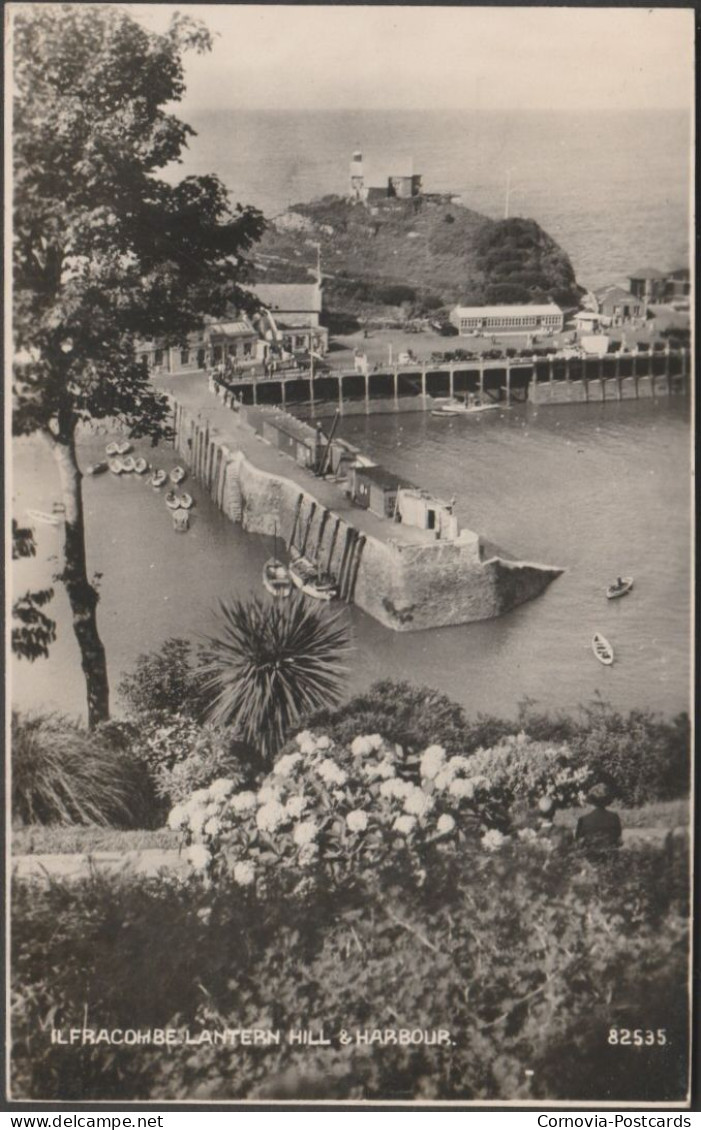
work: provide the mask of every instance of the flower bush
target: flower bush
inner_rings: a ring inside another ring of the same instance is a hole
[[[252,875],[264,882],[267,868],[292,868],[303,881],[320,868],[336,880],[396,862],[397,852],[406,852],[420,878],[426,854],[438,848],[447,849],[468,838],[491,850],[505,840],[509,825],[504,784],[473,772],[472,759],[458,755],[450,757],[440,745],[429,746],[414,762],[406,762],[401,747],[376,734],[356,736],[349,745],[335,744],[328,735],[301,731],[256,791],[239,789],[234,778],[223,778],[196,792],[170,812],[169,827],[182,833],[186,841],[197,846],[196,863],[212,875],[224,870],[245,876],[243,886],[253,882]]]
[[[522,731],[515,735],[505,736],[493,747],[476,751],[469,759],[472,774],[487,776],[493,788],[501,788],[511,804],[518,799],[533,803],[545,795],[550,795],[562,808],[584,803],[588,791],[598,778],[595,771],[575,757],[566,743],[532,740]]]
[[[228,735],[217,727],[196,721],[188,715],[160,713],[154,716],[142,718],[131,743],[132,752],[146,764],[153,780],[156,792],[164,802],[166,812],[169,805],[183,801],[195,790],[207,786],[214,780],[226,774],[236,782],[243,781],[243,769]]]

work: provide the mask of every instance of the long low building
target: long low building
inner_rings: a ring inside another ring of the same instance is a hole
[[[564,313],[555,303],[538,305],[500,305],[475,307],[457,306],[451,311],[450,320],[457,328],[461,335],[485,334],[516,334],[546,332],[561,332],[564,325]]]

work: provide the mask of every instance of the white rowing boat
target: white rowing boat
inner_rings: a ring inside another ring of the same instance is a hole
[[[597,632],[593,637],[592,642],[592,649],[597,659],[604,665],[612,665],[614,661],[614,652],[610,643],[602,634]]]

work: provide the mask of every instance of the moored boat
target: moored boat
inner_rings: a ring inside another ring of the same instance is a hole
[[[122,459],[122,468],[125,473],[131,473],[135,471],[135,459],[129,455]]]
[[[306,557],[299,555],[289,564],[289,575],[293,584],[306,595],[322,601],[332,601],[338,594],[335,579],[332,575],[319,569],[317,565]]]
[[[191,509],[194,504],[194,498],[186,492],[185,492],[179,496],[179,506],[184,509],[187,510]]]
[[[186,476],[185,470],[180,466],[175,466],[170,472],[169,477],[171,482],[177,485],[183,482]]]
[[[122,456],[128,455],[132,450],[132,445],[127,441],[123,441],[117,445],[118,447],[118,454]]]
[[[284,598],[290,595],[292,588],[292,581],[289,569],[274,556],[266,561],[263,567],[263,585],[273,598]]]
[[[632,590],[634,583],[634,577],[619,577],[614,584],[610,585],[606,591],[607,599],[613,599],[624,596]]]
[[[104,473],[109,469],[107,461],[99,461],[98,462],[90,464],[86,467],[86,473],[90,475],[98,475]]]
[[[169,491],[165,497],[165,502],[167,507],[172,510],[179,510],[181,503],[180,496],[173,491]]]
[[[478,414],[487,411],[500,409],[504,410],[507,406],[500,403],[489,403],[485,404],[477,402],[473,403],[466,402],[456,399],[449,400],[437,403],[436,407],[431,410],[431,415],[440,417],[445,416],[456,416],[468,414]]]
[[[106,445],[105,452],[107,456],[112,457],[120,454],[120,446],[119,442],[113,441]]]
[[[142,475],[146,473],[148,469],[148,463],[146,459],[142,457],[139,457],[134,460],[134,470],[136,474]]]
[[[187,511],[179,509],[173,512],[172,516],[173,520],[173,527],[176,532],[186,532],[189,528],[189,515]]]
[[[124,470],[123,464],[121,458],[117,457],[112,457],[108,462],[108,466],[110,471],[115,474],[118,475],[122,474]]]
[[[161,469],[155,469],[152,474],[150,479],[151,485],[155,488],[159,488],[163,486],[167,479],[167,475],[165,471]]]
[[[595,655],[603,665],[612,665],[614,661],[614,652],[610,643],[602,634],[597,632],[593,637],[592,642],[592,648]]]

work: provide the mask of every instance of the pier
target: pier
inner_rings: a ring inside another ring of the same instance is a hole
[[[476,532],[464,527],[453,537],[439,537],[437,531],[393,521],[354,504],[342,482],[318,476],[264,439],[263,430],[270,409],[227,406],[210,391],[206,376],[160,380],[160,388],[171,398],[175,448],[221,510],[248,531],[272,536],[274,532],[289,546],[305,551],[335,575],[341,599],[358,606],[386,626],[400,632],[494,618],[541,593],[563,570],[553,566],[516,561],[485,542]]]
[[[366,373],[344,370],[316,375],[309,373],[279,374],[269,377],[216,378],[231,398],[246,406],[276,406],[288,410],[303,409],[311,414],[326,415],[337,410],[343,415],[430,410],[435,399],[475,394],[484,402],[499,402],[506,406],[525,401],[538,405],[668,398],[689,393],[689,351],[670,350],[607,354],[603,357],[567,358],[559,355],[498,360],[483,359],[448,363],[419,362]]]

